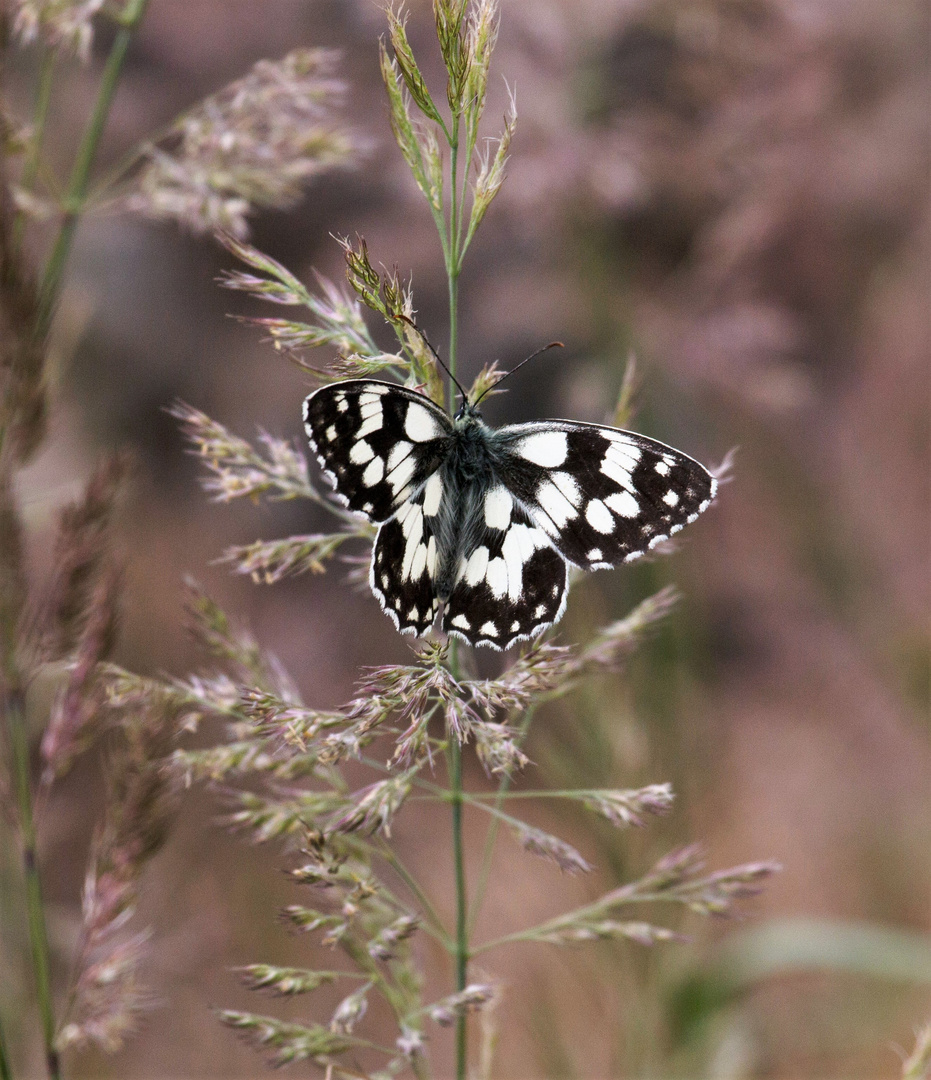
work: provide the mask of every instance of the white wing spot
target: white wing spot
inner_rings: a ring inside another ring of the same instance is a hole
[[[627,437],[611,440],[605,452],[605,458],[612,458],[622,465],[633,468],[637,466],[641,459],[642,455],[641,449]]]
[[[453,617],[450,624],[467,631],[471,629],[471,624],[465,615],[460,614]]]
[[[397,464],[394,468],[389,471],[387,478],[393,492],[396,496],[412,477],[416,468],[416,462],[413,455],[408,455]]]
[[[336,396],[335,400],[337,409],[338,412],[343,413],[347,411],[349,406],[345,396],[341,394]]]
[[[481,627],[479,631],[480,634],[487,635],[493,637],[497,636],[498,632],[496,624],[491,621],[486,621]]]
[[[356,438],[360,439],[369,434],[381,430],[383,423],[383,412],[380,398],[374,395],[362,394],[360,398],[360,411],[363,421],[356,433]],[[364,409],[361,404],[367,400],[372,403]]]
[[[414,402],[408,404],[405,421],[405,433],[414,442],[425,442],[439,437],[442,433],[439,429],[434,418],[426,408]]]
[[[334,442],[337,437],[337,433],[335,425],[329,425],[325,431],[325,437],[328,442]]]
[[[587,559],[591,562],[596,562],[602,560],[603,556],[602,550],[598,548],[592,548],[587,554]]]
[[[513,500],[506,488],[499,486],[490,490],[485,496],[484,509],[485,522],[490,529],[506,530],[510,523]]]
[[[662,476],[667,476],[670,470],[669,463],[664,459],[660,459],[655,465],[655,471]]]
[[[519,440],[514,448],[516,453],[523,458],[543,467],[550,468],[558,467],[564,463],[568,454],[567,436],[566,432],[546,430],[529,435]]]
[[[599,532],[607,534],[614,531],[614,518],[605,503],[598,499],[591,499],[586,508],[585,517],[589,524]]]
[[[494,597],[499,598],[503,597],[508,591],[508,580],[507,565],[502,557],[498,557],[489,561],[486,572],[485,579]]]
[[[546,613],[547,609],[546,604],[541,604],[537,606],[534,612],[534,618],[539,619]],[[556,594],[554,591],[554,595]]]
[[[430,476],[425,485],[424,494],[423,511],[426,516],[435,516],[438,512],[442,498],[443,488],[442,480],[438,470]]]
[[[663,497],[663,501],[670,507],[675,507],[679,501],[679,496],[675,491],[670,489]]]
[[[391,471],[397,467],[405,458],[409,456],[413,448],[412,443],[401,441],[392,446],[388,456],[388,470]]]
[[[638,516],[640,512],[640,505],[637,499],[628,491],[623,491],[611,495],[604,500],[607,507],[619,516],[623,517],[632,518]]]
[[[410,574],[410,578],[415,581],[420,579],[423,575],[426,568],[428,551],[427,547],[424,543],[419,542],[415,552]]]
[[[350,451],[349,456],[350,461],[355,464],[360,465],[364,464],[369,461],[375,456],[371,446],[366,440],[360,440],[353,445]]]
[[[536,493],[536,497],[541,507],[552,521],[556,529],[560,529],[571,519],[576,516],[574,507],[567,500],[557,486],[551,480],[545,479],[539,486]]]
[[[423,517],[418,506],[415,513],[410,515],[402,525],[406,538],[405,549],[401,573],[401,577],[406,580],[418,580],[426,566],[426,545],[422,543],[423,531]]]
[[[582,493],[577,481],[570,473],[562,471],[558,471],[550,474],[550,480],[556,487],[576,509],[580,506],[582,499]]]
[[[382,459],[378,457],[374,457],[365,468],[362,479],[363,483],[366,487],[371,487],[380,482],[384,476],[384,463]]]
[[[537,548],[544,546],[545,541],[540,531],[523,524],[513,524],[509,530],[502,545],[502,557],[506,565],[508,578],[507,591],[509,599],[514,602],[519,601],[523,588],[523,569]]]
[[[616,457],[607,454],[601,464],[600,469],[603,474],[621,487],[630,487],[632,479],[630,470],[619,462]]]
[[[515,620],[511,626],[511,632],[514,633],[519,631],[521,625],[519,620]]]
[[[485,578],[489,559],[489,552],[487,546],[481,546],[474,551],[467,561],[462,573],[468,585],[475,586]]]

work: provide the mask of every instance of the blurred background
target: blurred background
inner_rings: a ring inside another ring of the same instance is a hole
[[[568,347],[535,360],[485,412],[494,424],[556,415],[602,423],[612,409],[631,352],[642,384],[635,427],[713,465],[737,447],[730,484],[669,557],[587,577],[574,591],[559,638],[580,641],[662,585],[675,583],[683,602],[623,673],[540,713],[529,749],[545,784],[626,787],[671,780],[679,797],[674,815],[632,835],[599,828],[582,815],[539,809],[535,821],[567,836],[599,869],[581,881],[502,844],[499,879],[482,920],[498,934],[604,892],[679,843],[703,840],[710,868],[774,858],[785,867],[737,923],[674,919],[689,943],[656,946],[514,947],[488,958],[487,972],[500,978],[498,1077],[895,1077],[931,1007],[931,756],[929,744],[929,260],[928,6],[916,0],[505,0],[486,117],[493,134],[515,87],[519,117],[507,182],[477,236],[462,279],[461,368],[470,377],[492,359],[507,367],[553,339]],[[81,224],[56,337],[61,379],[48,444],[22,478],[38,569],[47,557],[55,511],[78,492],[102,448],[131,447],[138,469],[122,532],[129,586],[116,661],[139,672],[186,674],[196,662],[182,627],[182,576],[192,574],[281,659],[313,706],[335,706],[350,697],[360,666],[406,660],[409,649],[367,593],[349,591],[341,571],[261,586],[212,564],[228,545],[312,531],[324,523],[302,504],[210,505],[165,405],[180,397],[248,438],[260,429],[299,441],[307,377],[229,314],[282,315],[216,284],[235,260],[210,240],[113,213]],[[296,210],[258,215],[251,240],[309,283],[314,269],[341,280],[342,256],[331,235],[364,235],[373,259],[412,275],[418,319],[437,345],[446,339],[446,285],[434,226],[391,137],[376,55],[384,14],[368,0],[152,0],[115,102],[98,169],[260,60],[302,45],[337,47],[349,91],[343,115],[367,148],[355,165],[317,178]],[[211,1005],[279,1012],[241,989],[230,968],[249,962],[310,963],[312,947],[283,933],[274,913],[295,898],[278,851],[251,848],[217,828],[217,801],[192,790],[168,845],[146,875],[143,916],[156,928],[150,979],[159,1003],[142,1034],[115,1060],[89,1055],[73,1062],[73,1076],[247,1077],[263,1065],[211,1017]],[[84,863],[101,788],[99,761],[86,760],[63,783],[43,816],[43,866],[54,940],[66,956],[77,923]],[[108,39],[99,34],[90,66],[62,70],[47,147],[66,171],[92,101]],[[399,846],[449,910],[449,841],[444,822],[408,809],[395,824]],[[438,94],[442,77],[428,3],[409,0],[411,43]],[[27,52],[6,75],[11,101],[26,116],[37,73]],[[450,974],[428,948],[424,958],[440,994]],[[0,991],[16,1019],[18,978]],[[470,758],[468,783],[486,783]]]

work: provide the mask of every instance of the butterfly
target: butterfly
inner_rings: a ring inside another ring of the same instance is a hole
[[[372,379],[353,379],[326,385],[305,398],[303,416],[310,443],[340,502],[378,525],[369,578],[373,593],[400,633],[421,636],[432,626],[442,605],[442,630],[475,645],[502,649],[534,636],[560,619],[566,606],[569,565],[593,571],[635,559],[697,518],[715,496],[716,480],[702,465],[679,451],[630,431],[566,420],[542,420],[496,428],[489,427],[467,395],[454,418],[415,390]]]

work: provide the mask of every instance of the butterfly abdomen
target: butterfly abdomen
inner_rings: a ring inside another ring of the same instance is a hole
[[[473,423],[458,429],[453,437],[451,450],[440,471],[444,497],[435,525],[438,555],[437,596],[444,601],[448,598],[461,574],[462,567],[478,544],[484,528],[483,501],[487,492],[496,483],[487,438]]]

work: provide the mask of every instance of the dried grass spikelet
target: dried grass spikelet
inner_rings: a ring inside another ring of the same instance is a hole
[[[122,582],[121,568],[114,563],[101,575],[90,597],[90,609],[77,644],[68,680],[53,706],[49,722],[41,741],[41,753],[45,768],[43,782],[47,785],[67,771],[73,760],[85,747],[89,739],[102,730],[106,698],[105,684],[100,677],[100,664],[110,652],[115,637],[118,611],[118,599]]]
[[[120,739],[111,753],[107,769],[107,795],[103,821],[95,832],[83,894],[81,943],[73,992],[59,1038],[60,1048],[96,1045],[107,1052],[116,1052],[138,1027],[151,1002],[141,975],[149,932],[131,934],[127,927],[135,912],[142,873],[167,838],[173,802],[171,783],[165,760],[175,731],[173,718],[155,702],[148,709],[143,705],[120,716]]]
[[[126,455],[114,454],[102,460],[87,483],[82,498],[62,509],[55,546],[54,580],[47,603],[48,617],[46,659],[59,659],[71,653],[78,644],[83,630],[95,607],[95,590],[113,555],[112,525],[119,498],[128,475],[129,463]]]
[[[265,448],[264,455],[244,439],[231,433],[226,427],[195,408],[179,401],[167,410],[179,422],[186,437],[193,445],[193,450],[203,461],[209,471],[201,486],[219,503],[246,496],[254,497],[264,493],[282,499],[301,497],[317,499],[316,490],[311,486],[305,457],[290,443],[260,432],[259,437]]]
[[[39,39],[49,48],[72,53],[83,62],[88,61],[93,38],[93,19],[104,7],[106,0],[13,0],[13,30],[23,44],[28,44]]]
[[[147,146],[144,164],[135,179],[135,190],[123,199],[127,208],[154,218],[174,220],[195,232],[221,231],[241,239],[248,234],[247,217],[258,207],[288,208],[300,198],[304,184],[323,171],[348,164],[361,148],[360,142],[333,119],[333,110],[344,96],[345,85],[334,77],[337,55],[325,49],[296,49],[278,61],[261,60],[248,73],[184,114],[160,143]]]

